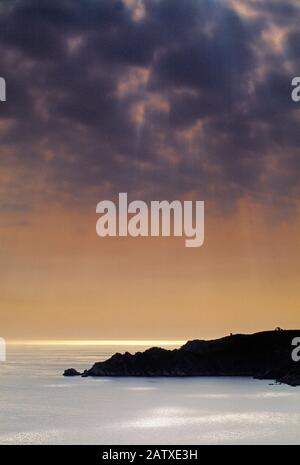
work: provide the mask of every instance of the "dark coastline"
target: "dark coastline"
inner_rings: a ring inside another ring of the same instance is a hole
[[[144,377],[179,377],[202,376],[241,376],[272,380],[294,386],[300,386],[300,362],[293,361],[292,356],[293,347],[292,342],[294,338],[300,338],[300,330],[277,330],[257,333],[251,335],[241,334],[231,335],[220,339],[207,341],[201,340],[194,340],[188,342],[178,349],[170,350],[155,347],[144,351],[131,354],[127,352],[123,354],[117,353],[104,362],[97,362],[90,369],[85,370],[82,374],[73,369],[66,369],[63,376],[101,377],[99,376],[123,377],[127,376]]]

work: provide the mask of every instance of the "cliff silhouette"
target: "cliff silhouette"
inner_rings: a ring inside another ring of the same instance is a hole
[[[144,351],[133,354],[127,352],[123,354],[117,353],[104,362],[97,362],[92,367],[81,374],[84,377],[113,376],[174,377],[197,376],[243,376],[274,380],[294,386],[300,385],[300,362],[293,361],[292,356],[293,347],[292,342],[294,338],[300,337],[300,330],[278,330],[262,332],[249,335],[245,334],[232,335],[214,340],[197,340],[189,341],[178,349],[170,350],[154,347]],[[81,375],[76,370],[70,368],[64,372],[65,376]]]

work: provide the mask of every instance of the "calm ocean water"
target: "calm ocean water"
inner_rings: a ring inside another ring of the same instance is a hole
[[[271,385],[266,381],[237,378],[146,379],[130,378],[63,378],[62,373],[65,368],[73,367],[79,370],[90,367],[94,361],[103,360],[115,352],[144,350],[140,347],[88,346],[8,346],[8,362],[0,365],[0,444],[7,444],[204,444],[300,444],[300,389],[281,385]]]

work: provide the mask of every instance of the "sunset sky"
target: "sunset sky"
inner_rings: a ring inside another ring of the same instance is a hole
[[[215,337],[234,332],[249,332],[277,327],[300,328],[300,105],[291,100],[291,78],[300,75],[300,5],[298,0],[46,0],[0,0],[0,74],[7,82],[7,102],[0,103],[0,336],[10,340],[41,339],[186,339]],[[205,200],[205,245],[200,248],[184,248],[183,238],[101,238],[96,235],[96,204],[102,200],[116,200],[119,192],[128,192],[130,200]]]

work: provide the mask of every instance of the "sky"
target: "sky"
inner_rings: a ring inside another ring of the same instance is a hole
[[[300,6],[297,0],[46,0],[0,0],[0,75],[7,80],[7,101],[0,104],[0,336],[10,340],[40,339],[172,339],[181,340],[222,336],[232,332],[250,332],[277,327],[299,328],[300,300],[300,186],[300,106],[291,100],[291,78],[300,75]],[[96,235],[96,204],[102,200],[115,200],[120,192],[127,192],[131,200],[205,200],[205,245],[198,249],[184,247],[181,238],[100,238]]]

